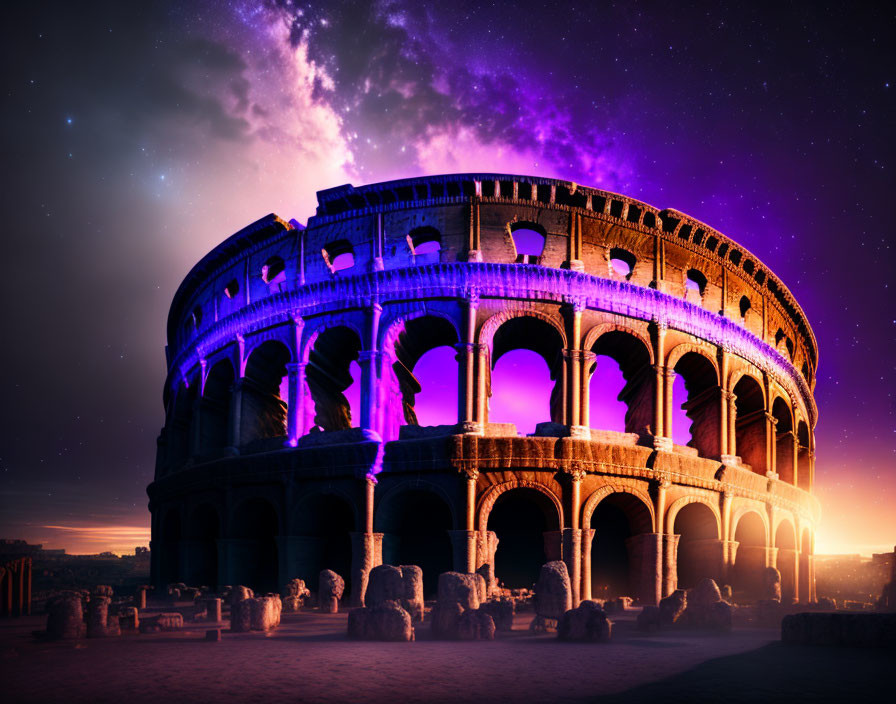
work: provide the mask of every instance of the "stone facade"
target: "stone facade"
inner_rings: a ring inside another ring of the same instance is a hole
[[[734,588],[736,599],[760,598],[765,567],[778,567],[784,601],[814,600],[813,542],[820,508],[813,496],[816,342],[804,314],[785,286],[758,259],[726,236],[674,210],[662,210],[622,196],[551,179],[468,173],[324,190],[308,226],[269,215],[227,239],[194,267],[175,295],[168,324],[166,422],[159,439],[155,481],[148,488],[152,518],[152,572],[154,583],[245,584],[269,592],[296,577],[312,582],[323,568],[343,574],[351,603],[361,606],[369,570],[382,563],[420,565],[427,594],[433,593],[440,571],[474,572],[487,564],[507,587],[531,587],[544,561],[566,562],[575,605],[585,599],[629,596],[646,605],[707,578]],[[490,422],[491,369],[501,354],[522,347],[544,357],[556,385],[535,435],[521,436],[512,424]],[[421,428],[414,413],[414,365],[427,350],[444,345],[456,348],[458,400],[456,424]],[[588,387],[597,355],[612,357],[624,375],[625,433],[591,427]],[[691,441],[685,447],[672,443],[673,381],[684,377]],[[360,366],[360,413],[353,417],[345,395],[353,361]],[[524,227],[545,239],[541,255],[520,254],[515,237]]]

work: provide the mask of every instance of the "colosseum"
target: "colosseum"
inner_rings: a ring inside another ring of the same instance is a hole
[[[530,587],[547,559],[566,562],[576,600],[627,595],[647,605],[706,576],[731,586],[740,602],[757,598],[764,566],[778,567],[785,601],[814,601],[813,543],[820,510],[813,493],[817,345],[804,313],[784,284],[756,257],[720,232],[675,210],[661,210],[624,196],[554,179],[465,173],[323,190],[307,226],[269,214],[225,240],[192,269],[174,296],[167,327],[166,422],[159,438],[155,479],[148,489],[152,519],[152,577],[155,584],[247,585],[269,591],[298,576],[313,584],[325,567],[344,575],[351,603],[362,604],[368,571],[379,563],[420,565],[428,594],[442,571],[487,569],[506,587]],[[497,363],[514,350],[528,350],[543,358],[552,388],[533,433],[489,417]],[[442,347],[453,348],[440,372],[454,392],[444,425],[420,425],[414,402],[424,389],[414,369],[425,354]],[[595,427],[593,371],[603,362],[618,368],[621,387],[611,395],[625,406],[623,428]]]

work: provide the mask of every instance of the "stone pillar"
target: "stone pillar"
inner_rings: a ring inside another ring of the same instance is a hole
[[[680,537],[678,534],[666,533],[663,537],[663,580],[662,597],[664,598],[674,592],[677,588],[677,554]]]
[[[674,380],[676,375],[673,369],[663,368],[663,386],[664,390],[663,395],[665,400],[663,414],[663,436],[668,439],[668,443],[671,447],[673,432],[673,410],[674,406],[673,391]]]
[[[722,573],[721,577],[724,584],[731,585],[734,580],[734,567],[736,560],[739,542],[731,540],[723,540],[723,556]]]
[[[305,434],[303,409],[305,404],[305,377],[306,363],[290,363],[286,365],[288,377],[287,422],[287,429],[288,445],[296,446],[299,438]]]
[[[728,397],[728,437],[727,441],[728,453],[731,456],[737,456],[736,429],[736,422],[737,418],[736,407],[736,394],[729,392]]]
[[[231,388],[227,444],[229,448],[239,449],[241,442],[243,379],[239,378],[234,383]]]
[[[466,573],[471,573],[476,571],[476,565],[477,535],[476,531],[468,530],[449,530],[448,533],[452,544],[453,566],[454,571]]]
[[[476,552],[477,556],[476,561],[476,569],[485,564],[491,564],[494,571],[495,561],[495,555],[499,541],[495,532],[484,530],[480,526],[480,530],[476,531],[476,541],[477,539]]]
[[[379,384],[378,365],[381,356],[379,352],[366,350],[359,353],[359,365],[361,369],[361,392],[360,396],[361,408],[360,427],[367,430],[373,430],[380,433],[378,399],[380,395],[378,388]]]
[[[581,403],[581,382],[582,354],[580,350],[563,350],[567,371],[568,386],[567,393],[567,421],[571,428],[573,428],[581,425],[580,417]]]
[[[582,359],[581,370],[582,376],[581,391],[580,414],[580,422],[583,427],[588,430],[588,435],[590,438],[590,388],[591,370],[595,364],[596,356],[592,351],[582,351]]]
[[[661,533],[646,533],[634,536],[626,540],[631,572],[630,577],[630,582],[635,588],[634,597],[643,605],[655,605],[659,602],[662,586],[662,567],[663,543]]]
[[[364,599],[368,581],[369,573],[372,568],[382,564],[382,546],[383,534],[370,532],[352,532],[350,536],[352,541],[352,581],[351,606],[356,607],[364,606]]]
[[[721,453],[721,462],[726,465],[732,465],[736,464],[735,442],[735,415],[736,411],[734,394],[728,391],[722,390],[720,396],[720,407],[721,429],[720,443]]]
[[[778,479],[778,475],[776,465],[776,430],[777,420],[770,411],[765,411],[765,418],[766,456],[766,464],[767,470],[766,474],[769,478]]]
[[[591,582],[591,550],[595,529],[589,528],[581,529],[580,547],[582,555],[581,582],[580,595],[582,600],[590,600],[592,596],[591,591],[592,587]]]
[[[480,424],[484,430],[488,422],[488,391],[490,371],[489,367],[487,346],[482,344],[477,344],[474,348],[474,352],[476,359],[476,422]]]
[[[572,589],[573,607],[577,606],[581,600],[581,591],[582,541],[582,530],[577,528],[567,528],[562,530],[562,552],[563,560],[567,565]]]
[[[471,428],[475,424],[474,419],[476,409],[475,400],[475,374],[474,343],[460,343],[454,346],[457,351],[456,358],[458,365],[458,421],[464,429]]]
[[[786,605],[790,604],[796,601],[798,597],[798,574],[799,570],[798,563],[798,551],[791,548],[777,548],[776,565],[781,574],[782,603]]]

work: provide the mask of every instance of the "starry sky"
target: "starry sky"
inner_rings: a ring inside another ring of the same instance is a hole
[[[193,264],[225,237],[268,212],[306,222],[321,188],[435,173],[479,170],[562,177],[684,211],[728,234],[759,256],[791,289],[809,317],[819,342],[817,492],[824,506],[817,551],[867,553],[891,549],[896,541],[894,227],[890,209],[894,188],[894,6],[883,3],[741,3],[738,8],[705,3],[481,3],[453,2],[17,3],[5,8],[2,29],[2,313],[0,397],[0,537],[21,538],[74,552],[127,551],[148,541],[147,485],[153,476],[156,437],[163,422],[165,318],[174,290]],[[512,413],[514,399],[495,396],[492,416]],[[506,361],[509,370],[540,363],[520,357]],[[438,409],[439,399],[431,394],[420,403]]]

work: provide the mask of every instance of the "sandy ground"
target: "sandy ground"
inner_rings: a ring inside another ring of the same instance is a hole
[[[894,690],[895,652],[783,646],[774,630],[742,630],[723,637],[680,632],[645,636],[634,629],[634,613],[615,618],[614,642],[607,644],[566,644],[549,635],[530,636],[526,614],[518,615],[515,630],[493,642],[462,643],[430,641],[427,626],[418,627],[416,643],[356,643],[345,638],[346,616],[309,613],[284,615],[283,625],[270,635],[224,633],[221,643],[204,642],[205,624],[188,625],[183,632],[51,643],[35,639],[31,631],[43,629],[45,615],[0,622],[0,698],[4,702],[124,702],[128,704],[186,702],[532,702],[639,701],[662,702],[830,701],[870,702],[894,700],[883,696],[884,674],[891,696]]]

